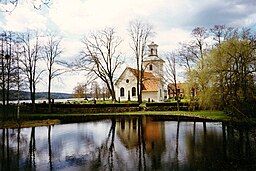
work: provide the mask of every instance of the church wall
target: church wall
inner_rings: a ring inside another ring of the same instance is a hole
[[[115,88],[116,96],[117,100],[123,101],[127,101],[128,99],[128,94],[130,94],[130,100],[132,101],[136,101],[137,99],[137,90],[134,97],[133,95],[132,97],[132,87],[135,87],[137,89],[136,83],[136,79],[132,74],[131,72],[125,72],[121,79],[120,78],[120,82],[118,84],[117,83]],[[124,96],[121,96],[120,91],[121,87],[125,88],[124,89]]]
[[[163,101],[165,97],[166,96],[167,98],[167,95],[165,93],[166,90],[167,92],[166,88],[165,88],[163,83],[162,82],[159,86],[158,91],[158,101]]]
[[[154,60],[152,61],[144,61],[144,66],[146,67],[146,71],[148,72],[152,72],[154,73],[161,77],[163,76],[163,63],[158,61],[154,61]],[[153,65],[153,69],[152,71],[149,69],[149,65],[151,64]]]
[[[142,99],[146,101],[148,101],[149,98],[151,102],[153,99],[155,101],[159,101],[158,96],[158,92],[143,92],[142,95]]]

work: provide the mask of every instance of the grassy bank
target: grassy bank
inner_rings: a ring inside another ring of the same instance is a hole
[[[90,113],[82,114],[78,113],[66,114],[29,114],[25,115],[24,113],[23,117],[24,119],[28,119],[32,117],[42,118],[47,117],[51,118],[56,117],[75,116],[85,117],[96,116],[100,117],[109,115],[110,116],[116,116],[125,115],[129,116],[136,115],[134,116],[141,115],[155,116],[157,115],[162,116],[166,115],[177,116],[181,116],[196,117],[204,119],[221,120],[229,120],[232,118],[228,116],[222,111],[177,111],[137,111],[136,112],[132,112],[112,113]]]
[[[81,113],[74,114],[23,114],[19,122],[12,121],[4,122],[0,123],[0,128],[12,128],[25,127],[44,126],[53,125],[63,123],[67,123],[82,122],[98,120],[104,119],[108,119],[131,116],[150,116],[157,120],[175,120],[196,121],[204,120],[211,121],[222,121],[227,122],[232,120],[232,118],[228,116],[222,111],[197,111],[193,112],[189,111],[139,111],[135,112],[113,113],[92,113],[80,114]]]
[[[53,119],[51,120],[39,120],[23,121],[12,121],[0,122],[0,129],[5,128],[24,128],[33,127],[44,126],[48,126],[53,125],[60,124],[60,120],[55,120],[57,119],[53,120]]]
[[[144,115],[166,115],[181,116],[196,117],[204,119],[209,119],[213,120],[226,121],[230,120],[231,118],[228,116],[222,111],[142,111],[138,112],[128,112],[124,114],[132,114],[139,115],[137,114]]]

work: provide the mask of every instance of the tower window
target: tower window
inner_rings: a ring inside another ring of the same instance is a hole
[[[126,79],[126,83],[129,83],[129,79]]]
[[[152,71],[153,69],[153,65],[151,63],[149,66],[149,70]]]

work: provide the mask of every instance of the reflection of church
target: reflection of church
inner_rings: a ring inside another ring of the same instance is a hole
[[[150,119],[145,119],[145,122],[143,123],[144,135],[146,148],[146,152],[149,154],[157,155],[161,155],[161,154],[165,149],[165,130],[164,123],[151,121]]]
[[[139,122],[138,118],[133,117],[135,118],[123,119],[116,123],[117,135],[119,136],[122,143],[127,149],[131,149],[139,145],[138,136],[138,128]]]
[[[134,117],[132,118],[126,119],[120,120],[120,121],[116,123],[117,133],[119,137],[122,144],[128,149],[132,149],[137,147],[141,145],[145,145],[144,147],[147,154],[148,154],[152,161],[152,163],[159,162],[161,161],[161,156],[165,149],[165,130],[164,123],[162,122],[157,122],[153,121],[148,117],[142,117],[141,123],[140,121],[141,117]]]

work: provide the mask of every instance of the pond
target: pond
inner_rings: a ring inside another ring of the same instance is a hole
[[[135,170],[177,170],[181,171],[186,170],[256,170],[256,131],[253,129],[238,128],[218,122],[161,121],[156,121],[149,117],[143,117],[132,117],[90,122],[67,124],[44,127],[39,127],[16,129],[4,129],[0,130],[0,170],[74,170]]]

